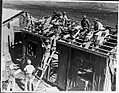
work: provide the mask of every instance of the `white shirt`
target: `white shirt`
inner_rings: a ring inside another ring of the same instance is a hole
[[[98,21],[97,23],[98,25],[98,29],[100,30],[104,30],[106,28],[104,28],[102,23]]]
[[[33,65],[27,65],[24,69],[24,71],[28,72],[26,73],[32,74],[35,69]]]

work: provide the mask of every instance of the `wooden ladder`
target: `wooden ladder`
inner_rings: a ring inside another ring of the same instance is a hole
[[[49,58],[47,62],[47,64],[46,62],[44,68],[39,69],[42,71],[41,76],[37,79],[39,79],[37,84],[36,85],[35,89],[33,90],[36,91],[38,87],[38,86],[42,79],[48,67],[49,66],[54,54],[56,51],[52,51],[52,53]]]

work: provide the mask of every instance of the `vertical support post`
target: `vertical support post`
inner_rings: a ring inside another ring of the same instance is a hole
[[[66,80],[67,74],[66,76],[67,72],[66,73],[67,69],[67,64],[69,60],[68,61],[69,55],[69,47],[62,45],[58,44],[57,47],[58,45],[57,51],[60,53],[59,58],[59,62],[58,71],[57,82],[56,82],[58,87],[64,90],[66,90]]]
[[[49,63],[47,74],[47,79],[49,82],[50,78],[50,70],[51,68]]]
[[[95,62],[94,69],[94,73],[95,73],[93,77],[93,91],[103,91],[103,89],[105,78],[106,62],[106,58],[98,56],[95,56]]]
[[[26,56],[27,52],[27,43],[25,39],[26,36],[23,32],[22,34],[23,38],[22,36],[23,42],[23,47],[22,60],[22,68],[24,68],[24,63],[25,65],[27,54]]]
[[[110,59],[107,59],[106,66],[105,76],[104,87],[104,91],[111,91],[111,75],[109,66],[110,62],[109,63]]]
[[[67,64],[67,69],[66,73],[67,71],[66,78],[66,91],[68,91],[69,87],[69,77],[68,76],[70,72],[69,73],[71,59],[71,49],[73,48],[69,47],[69,59],[67,60],[69,60]]]

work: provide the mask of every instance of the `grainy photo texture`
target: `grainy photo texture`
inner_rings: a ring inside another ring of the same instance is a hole
[[[2,85],[1,90],[4,92],[16,91],[20,92],[33,91],[31,92],[40,91],[38,92],[45,91],[116,91],[117,56],[117,44],[118,22],[118,4],[114,3],[78,2],[57,2],[45,1],[11,0],[3,0],[2,24],[1,41],[1,81]]]

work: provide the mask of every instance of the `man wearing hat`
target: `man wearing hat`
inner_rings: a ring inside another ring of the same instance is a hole
[[[82,20],[81,22],[81,26],[83,29],[87,29],[85,28],[89,29],[90,23],[86,16],[87,15],[84,15]]]
[[[105,29],[103,25],[98,18],[94,18],[94,29],[95,31],[104,30]]]
[[[84,15],[82,21],[81,20],[81,25],[82,29],[80,31],[80,38],[84,39],[86,36],[88,32],[89,34],[89,31],[90,23],[86,16],[87,15]]]
[[[98,47],[98,46],[102,44],[100,43],[103,42],[104,36],[102,36],[103,33],[108,34],[108,30],[107,32],[104,31],[105,29],[103,25],[98,18],[94,18],[94,34],[93,32],[94,45]],[[102,32],[103,31],[105,32]],[[105,34],[105,36],[106,36],[106,35]]]

